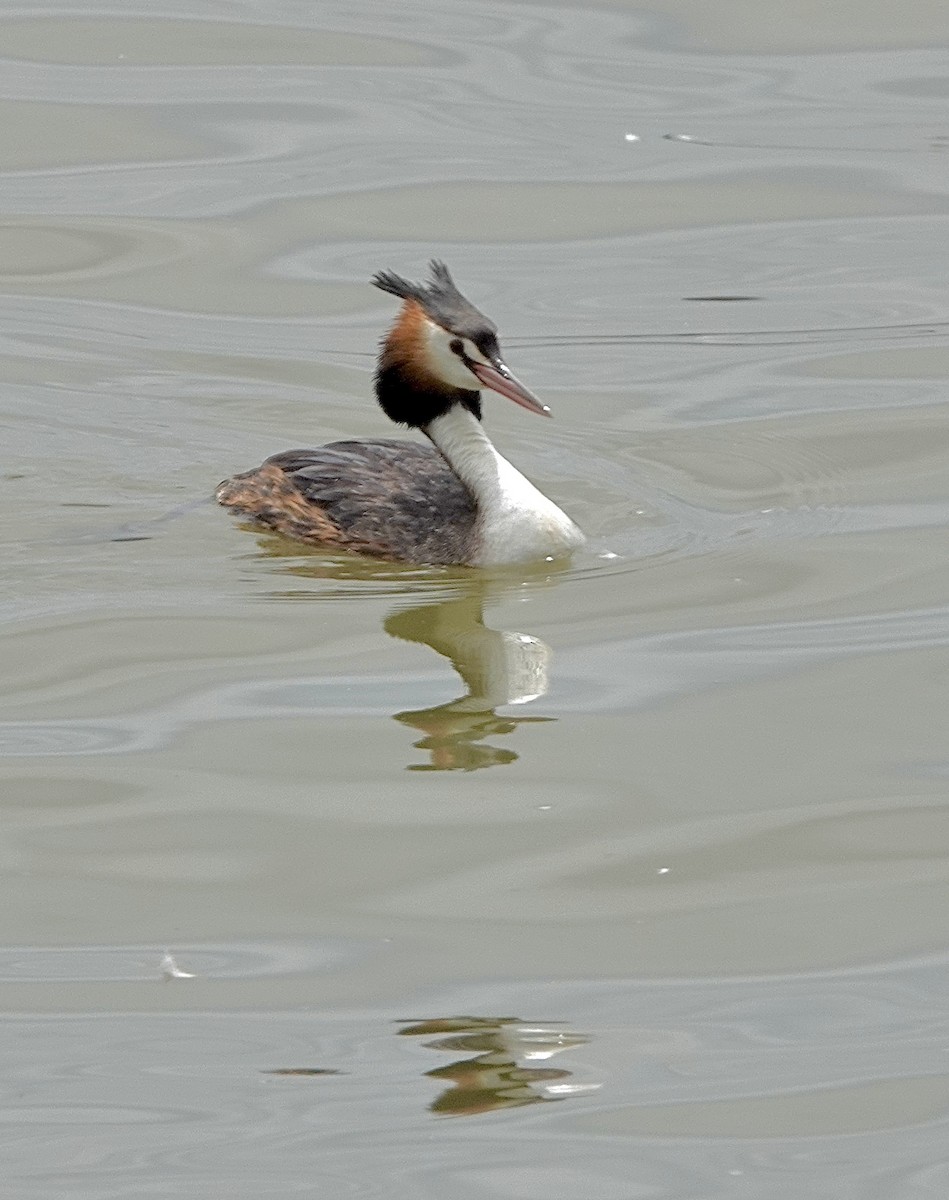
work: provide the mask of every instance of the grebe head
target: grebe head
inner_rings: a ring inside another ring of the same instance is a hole
[[[502,359],[495,325],[459,292],[445,264],[435,259],[430,263],[431,279],[428,284],[415,284],[389,271],[377,272],[371,283],[403,300],[404,304],[392,329],[383,342],[376,377],[377,398],[387,415],[396,422],[423,428],[455,404],[461,404],[481,419],[480,387],[488,388],[541,415],[550,415],[550,410],[513,375]]]

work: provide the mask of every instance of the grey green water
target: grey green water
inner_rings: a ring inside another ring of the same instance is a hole
[[[342,1196],[470,1199],[921,1200],[949,1189],[949,755],[945,738],[949,665],[949,174],[949,12],[943,4],[747,5],[504,2],[143,4],[0,6],[0,949],[0,1151],[5,1192],[23,1198]],[[548,423],[492,397],[486,419],[499,446],[588,530],[591,546],[568,567],[493,574],[362,564],[256,534],[203,500],[221,478],[290,446],[389,433],[370,396],[374,348],[394,305],[366,281],[381,266],[415,277],[435,254],[498,325],[511,367],[555,409]]]

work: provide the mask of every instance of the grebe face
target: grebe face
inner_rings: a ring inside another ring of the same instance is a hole
[[[474,338],[455,333],[426,318],[427,330],[427,347],[431,370],[440,379],[451,386],[471,390],[490,389],[541,415],[550,415],[550,409],[518,380],[503,362],[497,340],[492,330],[488,330]]]
[[[488,358],[469,337],[461,337],[426,317],[426,346],[431,371],[443,382],[453,387],[479,391],[481,385],[469,365],[477,362],[490,365]]]

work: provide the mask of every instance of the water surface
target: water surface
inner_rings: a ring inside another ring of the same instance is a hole
[[[948,769],[943,728],[949,661],[949,473],[945,7],[760,10],[673,0],[651,6],[508,3],[306,6],[277,1],[168,11],[126,4],[0,10],[0,379],[2,386],[0,705],[0,1000],[7,1093],[0,1106],[6,1177],[21,1197],[345,1195],[425,1197],[920,1197],[946,1194]],[[544,423],[493,397],[485,414],[500,447],[588,530],[590,545],[571,565],[492,574],[368,564],[294,546],[239,525],[205,500],[219,479],[290,446],[389,432],[370,398],[374,348],[394,305],[366,282],[382,266],[416,278],[436,254],[498,325],[513,369],[555,409]]]

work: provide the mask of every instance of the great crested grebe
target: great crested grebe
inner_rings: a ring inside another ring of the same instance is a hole
[[[490,388],[537,414],[549,415],[549,409],[514,377],[501,358],[496,326],[461,295],[444,263],[431,261],[431,282],[416,285],[387,270],[376,274],[371,283],[405,302],[381,347],[375,378],[376,398],[390,420],[422,431],[433,445],[390,439],[339,441],[318,448],[286,451],[268,458],[260,467],[222,482],[215,493],[218,502],[294,539],[389,559],[428,564],[502,565],[567,555],[585,540],[577,525],[498,453],[482,428],[480,387]]]

